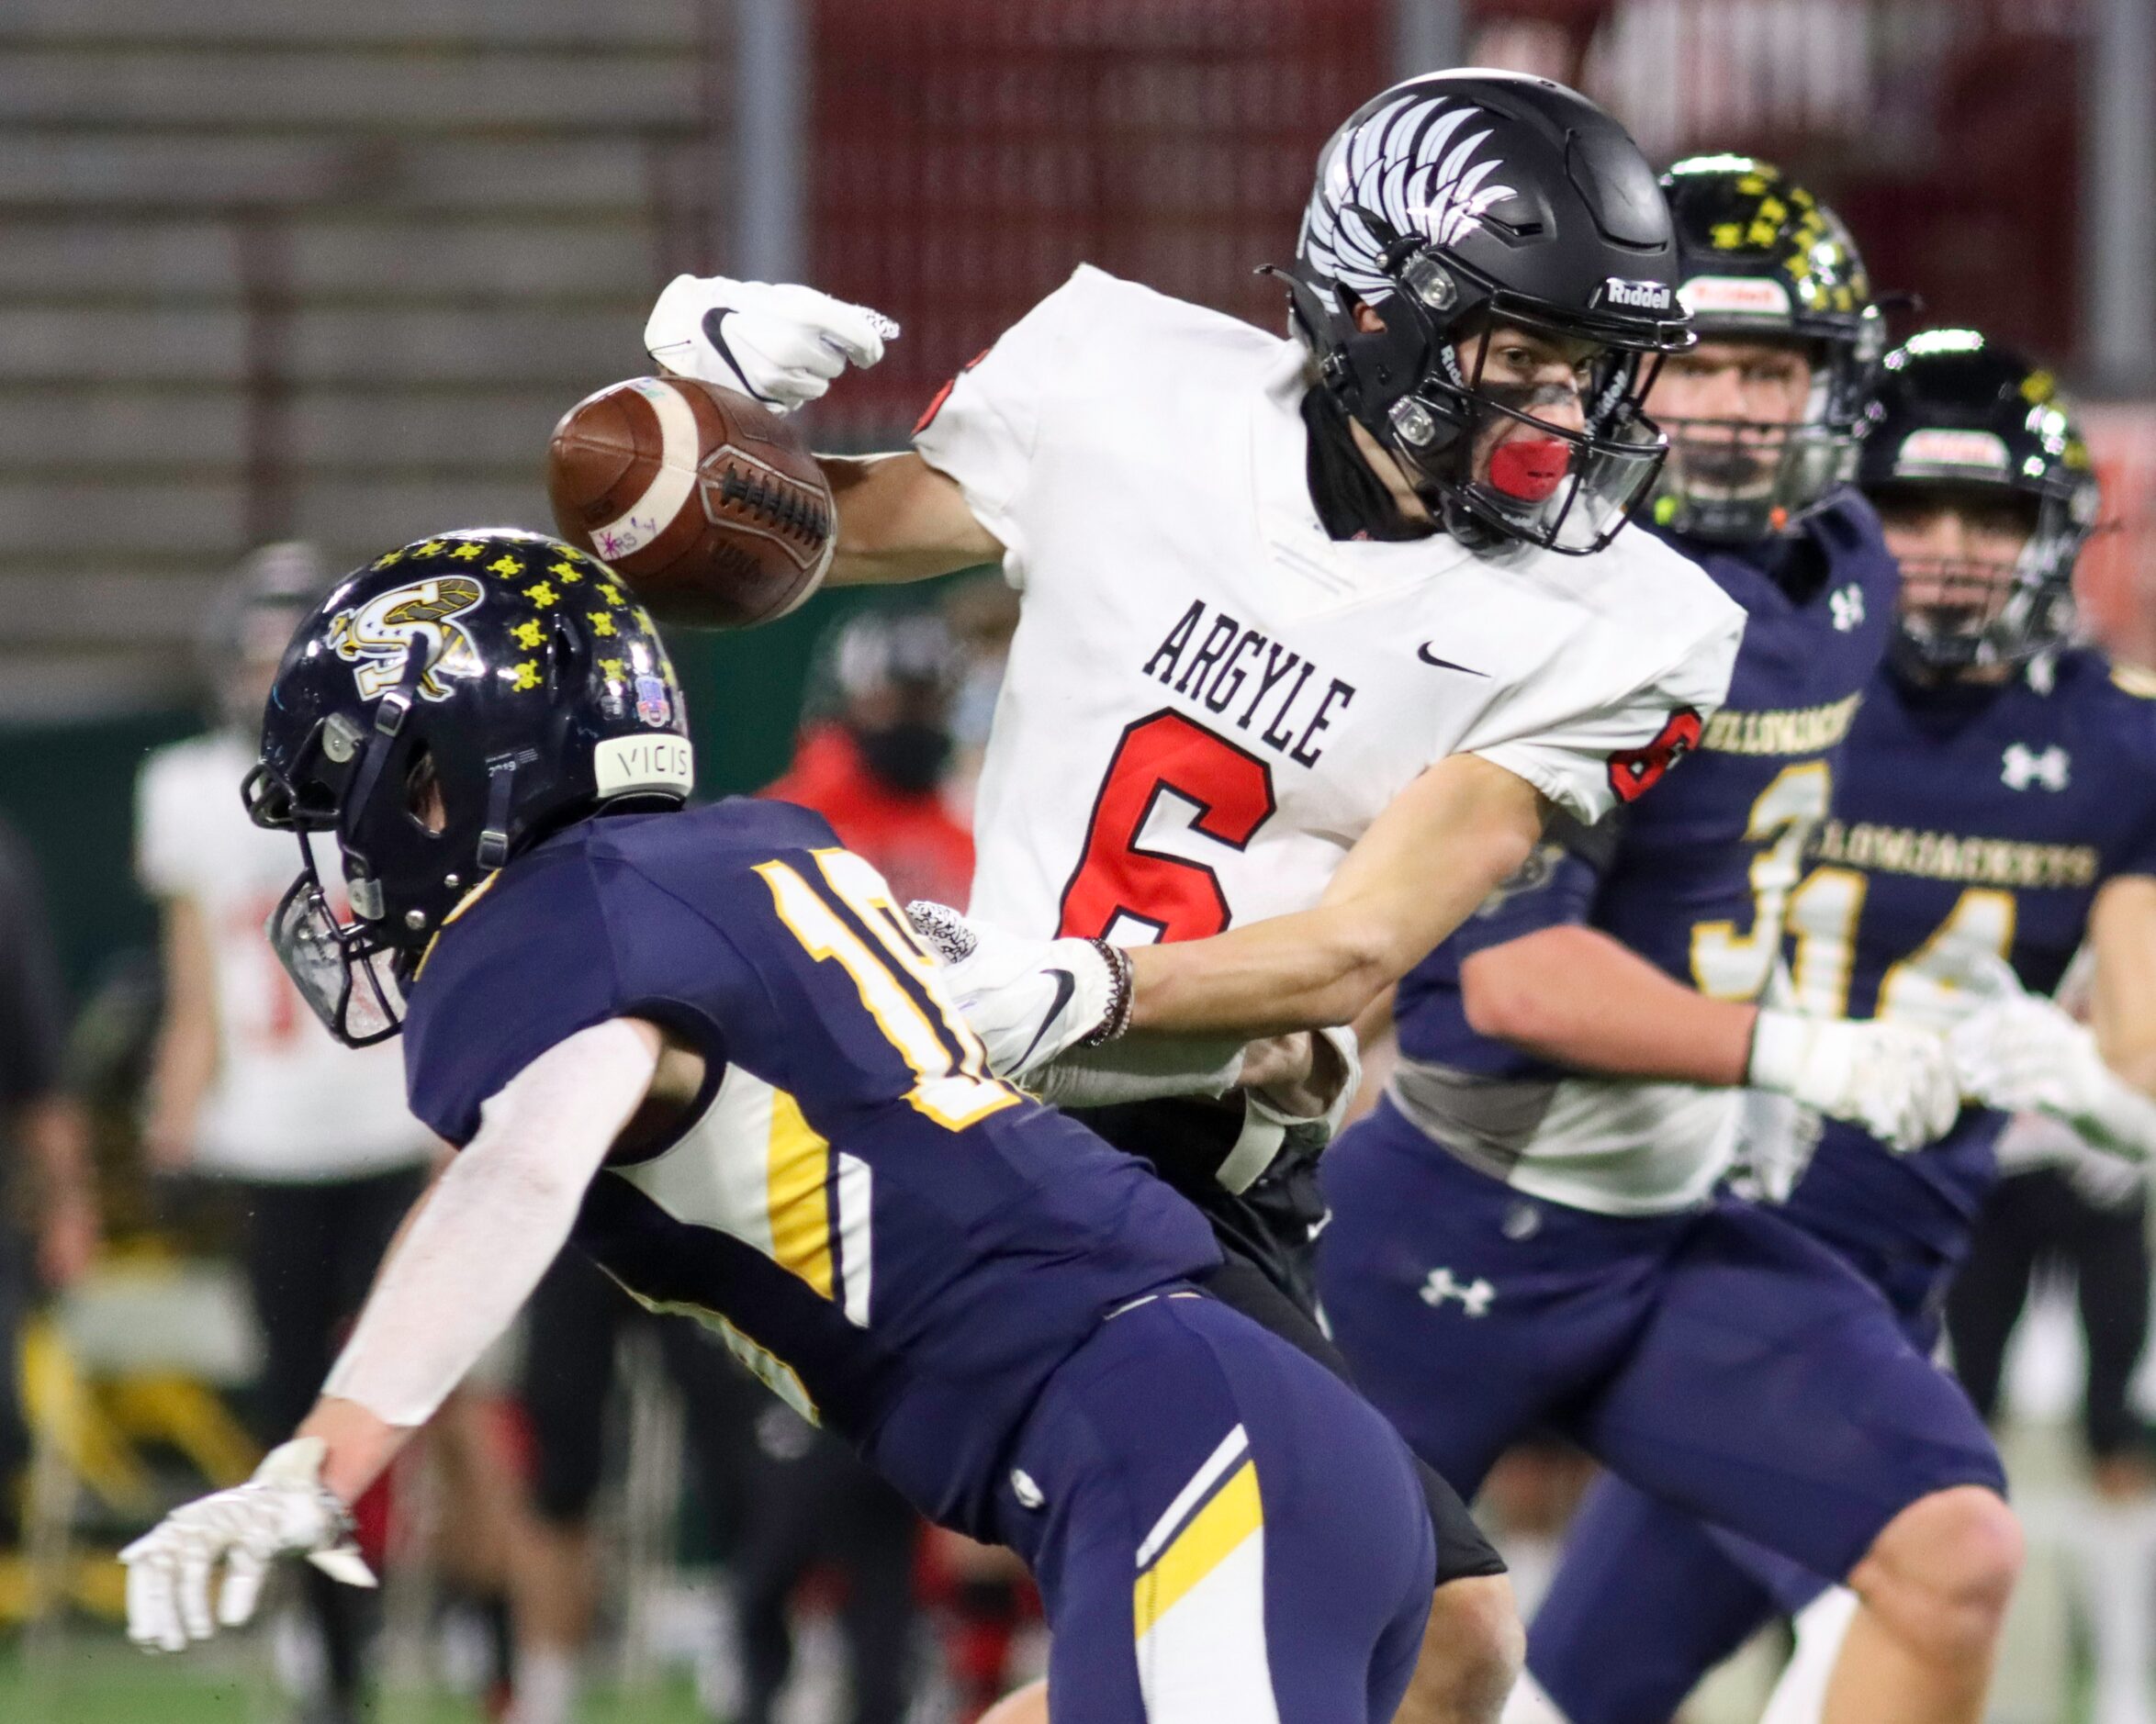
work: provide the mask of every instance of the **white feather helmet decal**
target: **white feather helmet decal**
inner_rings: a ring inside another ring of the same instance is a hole
[[[1482,109],[1452,96],[1409,90],[1394,98],[1338,139],[1321,170],[1304,219],[1302,252],[1329,295],[1335,285],[1344,285],[1367,300],[1384,297],[1395,287],[1382,267],[1384,242],[1355,213],[1355,206],[1369,209],[1402,235],[1420,235],[1439,244],[1454,245],[1496,205],[1519,194],[1510,185],[1488,183],[1504,166],[1499,157],[1478,153],[1493,132]]]

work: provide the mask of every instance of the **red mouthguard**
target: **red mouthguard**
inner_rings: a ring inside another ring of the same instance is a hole
[[[1571,447],[1561,440],[1520,438],[1504,441],[1490,453],[1489,484],[1502,495],[1538,504],[1548,499],[1569,471]]]

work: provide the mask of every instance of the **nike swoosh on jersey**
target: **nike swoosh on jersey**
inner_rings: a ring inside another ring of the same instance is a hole
[[[1454,670],[1472,676],[1488,678],[1489,673],[1471,667],[1437,656],[1431,652],[1431,643],[1425,642],[1418,647],[1418,656],[1423,663],[1436,667]]]
[[[1016,1068],[1023,1068],[1047,1031],[1074,993],[1076,981],[1072,971],[1058,968],[1043,972],[1056,978],[1056,991],[1050,1005],[1043,1016],[1035,1036],[1028,1044],[1016,1063]]]
[[[768,405],[774,404],[777,398],[758,392],[750,385],[741,365],[733,354],[723,334],[723,325],[725,319],[733,313],[735,308],[715,308],[706,313],[702,321],[702,330],[706,338],[735,374],[744,392],[760,403]]]

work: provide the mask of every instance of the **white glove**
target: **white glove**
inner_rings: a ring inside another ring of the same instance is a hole
[[[1892,1023],[1811,1017],[1775,1009],[1761,1009],[1755,1026],[1746,1085],[1790,1098],[1820,1113],[1858,1125],[1897,1154],[1915,1150],[1943,1136],[1953,1125],[1960,1108],[1960,1085],[1945,1041],[1936,1034]]]
[[[1129,963],[1103,942],[1072,938],[1044,940],[1018,935],[972,921],[948,906],[919,900],[908,905],[908,916],[915,931],[945,968],[943,980],[966,1019],[986,1046],[991,1066],[997,1075],[1019,1080],[1081,1042],[1113,1040],[1128,1023],[1129,998]]]
[[[746,394],[780,416],[823,396],[849,362],[863,369],[881,361],[885,341],[899,336],[899,326],[884,315],[798,285],[773,285],[679,274],[662,292],[646,325],[644,342],[653,361],[673,373]]]
[[[169,1515],[159,1526],[119,1553],[127,1568],[128,1635],[145,1650],[183,1651],[190,1640],[208,1640],[218,1626],[239,1627],[251,1618],[270,1563],[283,1553],[304,1554],[333,1580],[372,1588],[376,1579],[352,1542],[350,1519],[340,1501],[320,1482],[325,1444],[312,1437],[288,1441],[268,1454],[247,1483],[197,1499]],[[212,1573],[221,1562],[225,1573],[214,1620],[208,1595]]]
[[[1964,1091],[1983,1104],[2009,1112],[2039,1114],[2065,1124],[2097,1148],[2140,1162],[2156,1159],[2156,1102],[2124,1081],[2105,1064],[2093,1034],[2050,1000],[2014,992],[1978,1009],[1956,1026],[1948,1038]]]

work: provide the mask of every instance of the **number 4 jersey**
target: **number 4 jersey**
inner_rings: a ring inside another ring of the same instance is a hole
[[[1579,559],[1522,549],[1478,556],[1445,534],[1401,542],[1333,541],[1320,524],[1308,483],[1307,357],[1299,344],[1083,267],[957,378],[915,434],[921,456],[959,482],[975,516],[1000,539],[1023,607],[980,784],[972,913],[1017,931],[1105,935],[1122,943],[1205,937],[1233,924],[1310,907],[1370,821],[1424,768],[1454,753],[1477,754],[1516,773],[1586,823],[1651,785],[1723,700],[1743,618],[1701,571],[1643,532],[1627,530],[1605,552]]]
[[[450,918],[411,989],[404,1049],[412,1108],[455,1145],[470,1141],[484,1103],[537,1056],[581,1029],[623,1015],[661,1023],[704,1058],[703,1086],[674,1138],[615,1153],[590,1190],[572,1237],[641,1303],[699,1318],[784,1399],[853,1441],[926,1515],[982,1537],[1002,1451],[1048,1375],[1117,1306],[1217,1265],[1219,1251],[1198,1212],[1083,1127],[985,1074],[983,1055],[873,868],[838,845],[821,816],[784,803],[736,800],[696,811],[588,820],[519,857]]]
[[[1945,1030],[1975,1002],[1970,988],[1988,961],[2006,957],[2029,992],[2056,991],[2083,937],[2092,903],[2105,881],[2123,876],[2156,876],[2156,678],[2079,648],[2038,662],[2004,687],[1920,688],[1883,673],[1870,692],[1850,739],[1831,818],[1817,834],[1789,912],[1789,956],[1800,1006],[1814,1013],[1875,1016]],[[1903,1314],[1929,1324],[1994,1174],[1994,1150],[2005,1116],[1971,1107],[1945,1139],[1916,1155],[1893,1157],[1855,1127],[1829,1121],[1788,1206],[1792,1216],[1880,1282]]]

